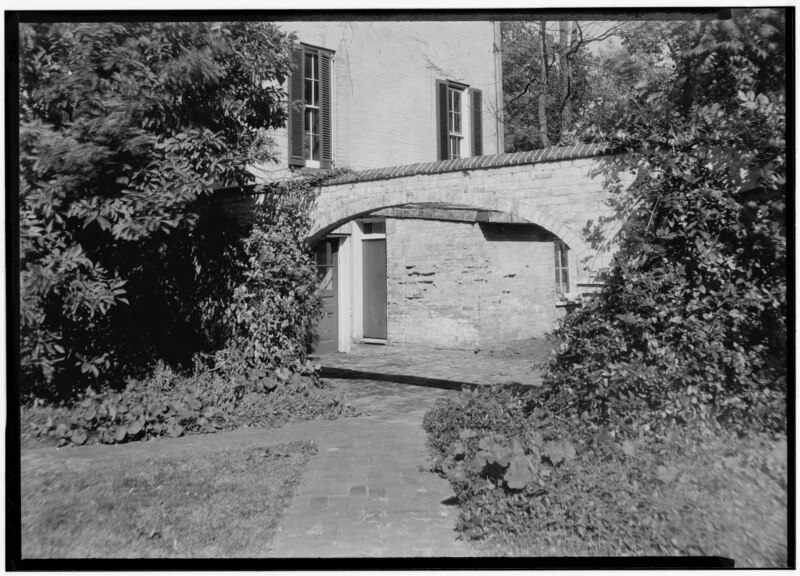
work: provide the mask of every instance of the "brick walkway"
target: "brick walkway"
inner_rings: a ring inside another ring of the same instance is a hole
[[[538,375],[532,368],[531,353],[515,355],[372,346],[359,346],[350,353],[327,356],[319,359],[324,367],[324,376],[348,392],[364,411],[364,417],[332,423],[326,435],[318,438],[319,453],[312,459],[272,545],[270,555],[277,557],[450,557],[478,555],[466,542],[456,539],[455,523],[459,508],[450,502],[452,491],[447,481],[430,472],[429,457],[421,424],[424,414],[438,399],[456,394],[462,384],[508,383],[539,384]]]
[[[325,378],[343,389],[365,412],[358,418],[300,423],[273,430],[255,429],[122,445],[30,450],[22,454],[23,475],[27,467],[57,466],[67,470],[72,462],[123,461],[140,462],[145,459],[230,448],[243,448],[253,444],[278,443],[293,440],[312,440],[319,450],[311,460],[267,554],[274,557],[446,557],[478,555],[467,543],[456,539],[455,524],[458,508],[447,501],[453,496],[448,482],[429,471],[429,457],[420,421],[436,399],[456,394],[463,383],[513,382],[537,385],[538,377],[531,367],[539,353],[501,354],[362,346],[349,353],[320,358]]]
[[[317,440],[319,452],[310,462],[295,496],[273,541],[269,555],[276,557],[367,557],[462,556],[470,554],[468,546],[456,540],[454,528],[457,508],[446,503],[452,492],[447,482],[426,469],[427,456],[423,430],[417,425],[360,418],[330,426],[325,435]]]

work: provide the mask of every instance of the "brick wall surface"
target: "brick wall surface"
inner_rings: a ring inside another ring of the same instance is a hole
[[[553,242],[550,234],[536,226],[525,225],[451,222],[425,220],[398,220],[387,236],[388,338],[390,342],[462,349],[489,348],[517,339],[537,337],[552,329],[559,313],[555,306]]]
[[[334,158],[336,167],[345,167],[357,170],[418,162],[429,162],[437,159],[435,81],[441,79],[458,81],[483,90],[483,146],[485,155],[503,152],[498,147],[497,98],[493,24],[488,21],[353,21],[347,22],[279,22],[283,30],[297,32],[298,41],[334,51]],[[261,179],[272,179],[287,176],[286,152],[288,144],[286,129],[274,132],[279,163],[255,166],[253,170]]]
[[[321,188],[313,212],[312,243],[352,219],[390,207],[411,204],[455,204],[502,212],[543,227],[568,245],[574,258],[577,284],[592,283],[598,271],[609,264],[611,252],[600,253],[585,241],[584,230],[589,223],[597,223],[600,217],[613,214],[607,204],[608,194],[603,187],[603,178],[595,173],[603,160],[594,156],[603,152],[603,148],[580,146],[548,149],[527,153],[486,156],[475,159],[483,168],[463,169],[462,164],[471,163],[474,159],[464,159],[454,163],[444,162],[384,168],[355,173]],[[247,205],[227,209],[247,214]],[[252,203],[252,198],[239,196],[243,204]],[[236,203],[232,196],[223,198],[223,202]]]
[[[564,310],[555,304],[553,238],[557,237],[569,246],[571,253],[570,276],[578,293],[593,290],[596,274],[607,262],[611,254],[600,254],[584,240],[583,230],[588,223],[610,213],[601,177],[595,175],[601,162],[594,148],[570,147],[532,153],[489,156],[452,162],[440,162],[356,172],[320,188],[314,210],[311,243],[354,218],[396,206],[420,204],[427,208],[453,205],[503,212],[530,225],[395,218],[387,226],[388,337],[391,342],[454,348],[490,348],[511,340],[539,337],[551,329]],[[222,209],[246,219],[258,196],[219,194]],[[462,165],[476,161],[481,165],[476,168]]]
[[[485,157],[483,161],[488,167],[473,169],[459,169],[440,162],[428,170],[425,166],[388,168],[381,170],[358,173],[339,183],[332,183],[321,188],[314,212],[313,237],[321,236],[349,219],[388,207],[410,204],[456,204],[507,213],[543,227],[569,245],[577,265],[576,282],[591,282],[599,269],[607,263],[609,255],[599,253],[585,241],[584,230],[587,225],[613,213],[607,205],[608,193],[603,187],[603,178],[595,173],[602,160],[594,157],[596,150],[581,151],[580,147],[555,149],[560,160],[547,160],[547,151],[539,151],[537,157],[513,154]],[[473,161],[467,158],[458,163]]]

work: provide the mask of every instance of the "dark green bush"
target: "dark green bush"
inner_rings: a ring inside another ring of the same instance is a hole
[[[185,324],[209,331],[204,341],[219,345],[215,351],[195,355],[195,363],[188,376],[178,376],[164,362],[150,375],[128,379],[129,385],[123,390],[114,385],[98,386],[97,390],[62,397],[57,409],[26,409],[22,418],[35,420],[35,435],[55,438],[60,444],[94,442],[117,443],[156,437],[230,430],[245,426],[277,426],[289,421],[336,417],[355,413],[318,377],[318,367],[307,359],[308,334],[319,307],[316,272],[304,245],[309,226],[308,210],[316,184],[322,179],[336,177],[338,171],[319,176],[269,185],[256,190],[262,194],[247,235],[237,223],[220,218],[218,228],[230,238],[227,249],[216,253],[228,255],[228,262],[216,261],[224,271],[209,272],[210,278],[228,283],[214,287],[208,279],[197,286],[197,297],[190,301],[203,303],[193,310],[185,309]],[[210,266],[214,259],[189,259],[189,266]],[[202,248],[201,237],[195,233],[193,241]],[[175,301],[173,311],[183,308]],[[172,242],[183,236],[173,233]]]
[[[511,387],[495,385],[488,387],[477,386],[466,388],[462,391],[458,401],[439,399],[433,408],[426,413],[423,422],[423,427],[428,434],[428,443],[433,452],[437,467],[441,470],[447,470],[452,466],[456,445],[461,442],[460,433],[465,430],[496,432],[511,437],[521,434],[524,429],[526,415],[536,391],[532,389],[521,392]]]
[[[627,426],[639,418],[657,426],[699,418],[718,420],[743,434],[753,430],[785,434],[787,377],[787,235],[785,14],[779,10],[734,10],[731,20],[702,22],[672,30],[678,50],[671,89],[647,87],[627,105],[612,141],[621,153],[603,162],[611,201],[622,224],[613,243],[618,248],[603,289],[583,308],[567,318],[556,334],[563,343],[544,380],[570,411],[588,412],[593,421],[613,427]],[[621,186],[620,172],[634,177],[630,185]]]
[[[266,132],[285,124],[285,92],[281,86],[290,72],[292,38],[269,23],[164,22],[160,23],[64,23],[20,24],[20,153],[19,236],[21,393],[59,399],[90,385],[98,389],[138,375],[157,360],[190,363],[193,353],[219,347],[206,331],[204,309],[225,301],[236,279],[225,263],[237,263],[228,251],[228,239],[201,221],[216,183],[243,185],[254,180],[248,167],[274,158]]]
[[[238,359],[250,366],[268,370],[287,369],[301,372],[305,363],[312,326],[321,309],[321,304],[317,294],[318,277],[306,241],[311,228],[310,212],[319,183],[342,175],[343,169],[257,187],[258,199],[254,214],[255,218],[251,231],[243,243],[243,270],[240,283],[234,290],[222,319],[228,334],[226,348],[234,352]]]
[[[202,434],[254,426],[273,427],[296,421],[352,415],[354,411],[345,404],[340,393],[327,386],[316,377],[317,368],[308,362],[303,373],[285,370],[272,373],[257,369],[244,369],[223,373],[216,371],[203,372],[196,376],[181,376],[161,363],[149,378],[130,381],[122,392],[107,389],[97,393],[89,388],[73,402],[40,406],[36,403],[23,409],[23,420],[30,429],[21,432],[34,438],[33,444],[77,445],[98,443],[115,444],[160,437],[176,437],[189,434]]]
[[[467,392],[452,400],[441,401],[426,415],[424,424],[436,462],[452,485],[460,507],[457,528],[470,538],[493,540],[521,554],[541,555],[552,553],[611,555],[745,555],[751,562],[778,565],[786,561],[785,525],[774,515],[786,510],[787,448],[785,439],[778,442],[759,436],[741,439],[718,430],[712,432],[698,427],[671,428],[665,437],[655,435],[643,425],[635,436],[623,438],[578,416],[559,414],[536,394],[517,393],[489,387]],[[748,535],[755,524],[767,526],[770,536],[754,539]],[[733,548],[730,541],[743,542]]]

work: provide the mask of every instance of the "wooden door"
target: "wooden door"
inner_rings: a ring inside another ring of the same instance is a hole
[[[362,241],[363,265],[363,334],[365,338],[387,339],[387,279],[386,256],[386,240],[382,239],[366,239]]]
[[[318,244],[315,253],[315,258],[319,281],[319,293],[323,307],[323,313],[316,323],[312,335],[312,351],[319,354],[334,352],[338,351],[338,268],[337,264],[338,258],[338,238],[326,238]]]

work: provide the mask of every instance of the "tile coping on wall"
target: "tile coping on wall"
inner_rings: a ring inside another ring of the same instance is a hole
[[[615,150],[610,144],[579,144],[565,147],[553,146],[532,151],[480,156],[380,168],[360,171],[344,174],[340,177],[328,181],[322,186],[329,186],[374,180],[381,180],[405,177],[421,174],[434,174],[528,164],[552,161],[574,159],[613,154]]]
[[[434,174],[530,164],[564,160],[568,160],[614,154],[617,150],[610,144],[585,143],[568,146],[553,146],[531,151],[468,157],[464,158],[386,167],[345,173],[324,183],[322,187],[376,180],[385,180],[424,174]],[[238,192],[230,189],[219,189],[217,195],[234,194]]]

